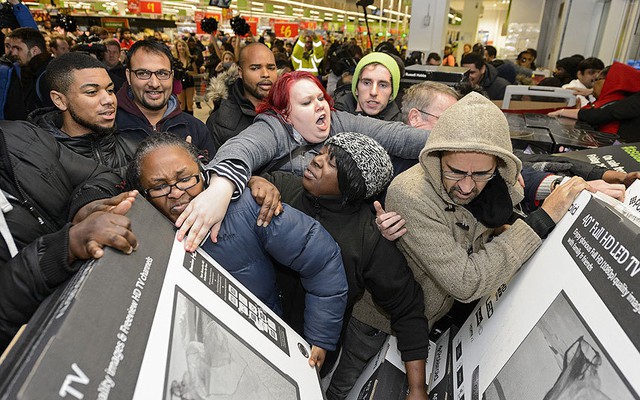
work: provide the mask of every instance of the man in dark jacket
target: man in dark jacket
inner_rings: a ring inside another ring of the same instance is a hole
[[[207,239],[201,247],[261,300],[278,314],[283,314],[271,259],[300,273],[306,292],[305,298],[306,302],[304,336],[313,345],[309,361],[311,366],[321,367],[327,350],[334,350],[338,342],[347,298],[347,283],[339,247],[318,222],[285,205],[283,212],[266,227],[256,225],[260,208],[253,199],[249,191],[245,191],[241,198],[230,205],[216,244]],[[205,182],[197,156],[197,150],[190,144],[170,134],[159,133],[150,137],[141,143],[127,173],[128,182],[138,188],[157,209],[174,222],[194,197],[204,190]]]
[[[130,208],[135,193],[124,193],[112,203],[114,213],[98,212],[80,216],[71,225],[66,217],[75,215],[78,208],[94,199],[117,194],[116,184],[121,179],[106,168],[59,145],[53,137],[31,124],[20,121],[0,121],[0,200],[2,211],[0,215],[0,231],[2,235],[0,242],[0,349],[4,349],[20,327],[29,319],[43,300],[78,270],[81,264],[74,261],[102,257],[104,246],[111,246],[129,254],[137,245],[135,237],[130,230],[129,221],[123,214]],[[69,209],[68,202],[71,198],[74,205]]]
[[[208,159],[215,154],[216,148],[205,124],[191,115],[182,112],[176,96],[172,94],[173,86],[173,56],[165,44],[154,40],[143,40],[133,43],[127,55],[127,67],[126,74],[128,83],[124,85],[117,93],[118,109],[116,120],[119,133],[125,138],[139,143],[148,136],[158,132],[170,132],[184,139],[191,136],[191,142],[199,149],[207,153]]]
[[[126,140],[116,132],[115,123],[117,102],[113,83],[102,63],[93,57],[83,53],[71,52],[56,58],[49,64],[45,77],[51,89],[50,95],[56,108],[37,109],[29,115],[29,121],[39,126],[50,133],[61,143],[75,152],[108,167],[118,170],[123,178],[127,166],[135,151],[137,143]]]
[[[258,105],[267,95],[277,77],[277,69],[274,55],[268,47],[261,43],[252,43],[243,48],[240,53],[237,69],[233,67],[216,77],[212,78],[207,94],[216,105],[207,120],[206,124],[213,137],[217,149],[229,139],[237,135],[243,130],[253,123],[256,114],[255,110]]]
[[[343,338],[342,355],[327,392],[327,398],[331,400],[345,398],[370,358],[378,352],[386,337],[385,333],[351,316],[351,310],[367,290],[377,305],[386,312],[391,321],[391,328],[397,335],[399,349],[406,368],[410,391],[408,399],[426,399],[425,384],[425,362],[428,346],[428,322],[424,314],[423,292],[410,270],[406,260],[392,242],[383,238],[374,223],[374,219],[369,206],[365,201],[385,188],[391,180],[392,171],[391,161],[385,150],[372,139],[356,133],[342,133],[328,139],[321,151],[308,166],[302,178],[289,173],[277,172],[265,176],[280,190],[282,200],[319,221],[338,243],[341,249],[349,286],[349,291]],[[249,184],[253,193],[262,190],[256,186],[262,179],[253,176]],[[285,291],[284,296],[285,302],[290,291]],[[301,299],[291,300],[300,303]]]
[[[114,83],[114,91],[117,92],[126,81],[126,67],[120,62],[121,48],[120,43],[115,39],[109,39],[104,41],[105,50],[104,55],[104,59],[103,61],[111,78]]]
[[[8,90],[4,113],[6,120],[25,120],[30,112],[39,107],[51,105],[46,84],[42,77],[46,68],[52,57],[47,50],[44,38],[38,30],[33,28],[19,28],[10,33],[7,37],[9,47],[8,54],[11,59],[19,64],[20,68],[19,76],[17,69],[13,71]]]
[[[400,109],[394,100],[398,94],[401,75],[399,66],[395,59],[386,53],[376,52],[367,55],[358,62],[352,79],[351,90],[345,89],[337,90],[334,96],[335,108],[341,111],[368,116],[387,121],[402,121],[402,115]]]
[[[484,59],[480,54],[472,52],[462,57],[461,66],[469,69],[469,82],[473,85],[481,86],[487,93],[491,100],[503,100],[506,87],[510,83],[505,79],[499,76],[497,70],[493,65],[485,63]]]

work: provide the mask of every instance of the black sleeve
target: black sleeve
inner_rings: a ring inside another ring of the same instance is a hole
[[[398,340],[398,348],[402,355],[402,361],[426,359],[428,351],[428,323],[425,313],[423,292],[421,286],[415,279],[404,257],[392,242],[380,237],[372,255],[369,265],[363,273],[365,286],[370,292],[375,303],[390,315],[392,330],[396,333]]]
[[[534,231],[541,239],[545,239],[548,235],[555,227],[555,223],[552,219],[542,208],[539,208],[529,214],[524,220]]]
[[[578,118],[580,121],[584,121],[592,125],[599,125],[613,121],[631,119],[637,118],[640,114],[640,93],[636,93],[614,103],[601,108],[581,109],[578,113]]]
[[[61,284],[72,276],[82,264],[81,262],[75,263],[71,266],[68,265],[69,229],[71,224],[67,224],[64,228],[54,233],[43,236],[26,246],[14,257],[9,259],[8,254],[3,254],[0,269],[0,349],[4,349],[21,326],[27,322],[45,298],[49,295]]]

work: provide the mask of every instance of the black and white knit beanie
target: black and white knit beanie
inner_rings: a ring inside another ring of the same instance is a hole
[[[366,199],[381,192],[389,183],[393,176],[393,167],[389,156],[384,148],[374,140],[361,134],[352,132],[344,132],[329,138],[324,145],[338,147],[350,155],[364,179],[366,187]]]

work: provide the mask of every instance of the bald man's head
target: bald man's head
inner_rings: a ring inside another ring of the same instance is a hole
[[[267,46],[262,43],[258,42],[254,42],[247,45],[240,51],[238,63],[241,69],[245,62],[250,63],[253,59],[257,58],[257,53],[265,56],[269,54],[275,65],[275,57],[272,52]]]
[[[273,84],[277,78],[277,69],[274,55],[268,47],[261,43],[253,43],[244,47],[240,53],[239,62],[239,75],[243,82],[244,93],[246,98],[256,106],[266,97]]]

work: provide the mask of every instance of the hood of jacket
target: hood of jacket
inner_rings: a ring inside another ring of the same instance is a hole
[[[622,63],[614,62],[606,76],[600,95],[594,104],[594,108],[599,108],[613,101],[620,100],[634,93],[640,92],[640,72],[632,67]]]
[[[491,86],[493,83],[498,77],[498,72],[497,68],[492,65],[487,63],[486,65],[485,63],[485,73],[483,78],[481,84],[484,88]]]
[[[513,153],[508,124],[503,112],[491,101],[478,93],[472,92],[443,112],[428,138],[425,146],[419,155],[419,160],[429,180],[437,192],[441,194],[443,198],[450,200],[442,183],[442,177],[440,157],[442,152],[446,151],[455,152],[477,152],[496,156],[499,160],[497,170],[507,185],[514,205],[520,202],[523,197],[523,191],[517,179],[522,167],[521,161]]]
[[[113,168],[118,169],[117,173],[122,176],[129,162],[132,158],[135,152],[137,145],[122,138],[116,133],[108,134],[100,134],[92,132],[77,136],[70,136],[61,130],[63,123],[62,112],[58,109],[54,107],[35,109],[28,117],[28,121],[48,132],[55,137],[58,142],[63,144],[84,157],[90,158],[103,165]]]
[[[44,108],[40,108],[33,111],[28,115],[27,121],[33,123],[56,137],[68,137],[68,135],[61,130],[63,122],[62,112],[55,107],[46,107]]]
[[[239,78],[238,65],[234,64],[227,70],[210,79],[205,98],[206,100],[210,100],[216,104],[222,100],[228,98],[230,93],[231,88]]]

